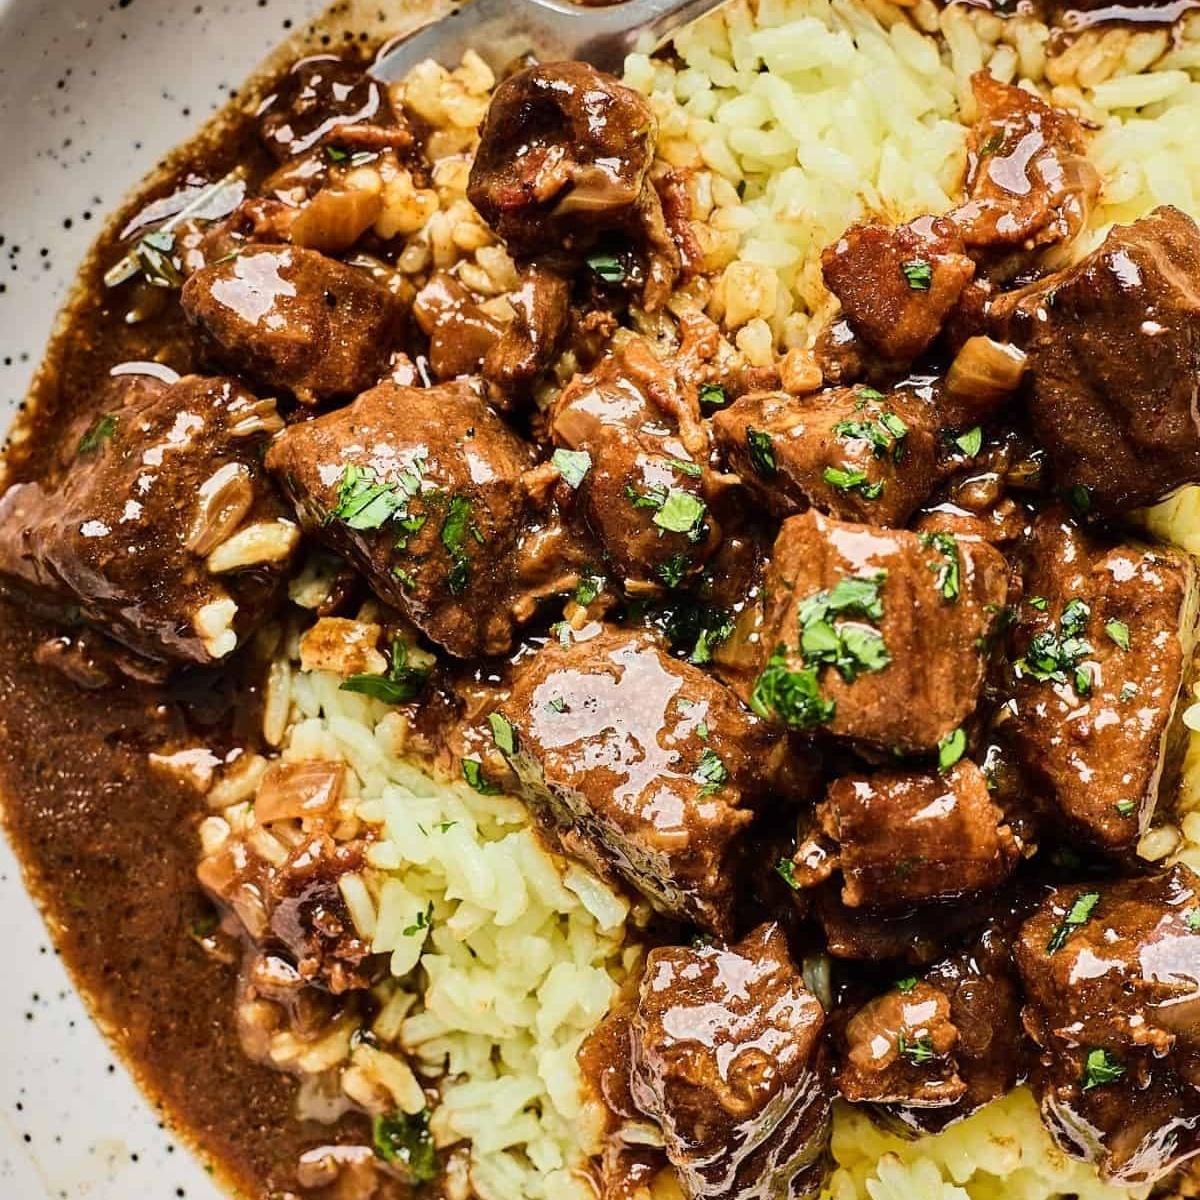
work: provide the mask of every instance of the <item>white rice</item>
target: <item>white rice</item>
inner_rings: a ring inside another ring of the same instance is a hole
[[[396,754],[397,714],[379,702],[339,690],[340,677],[324,672],[299,672],[291,685],[293,719],[283,758],[345,761],[353,773],[350,789],[358,819],[379,833],[368,854],[370,869],[342,881],[343,894],[361,934],[371,938],[374,951],[391,955],[391,973],[399,983],[389,1006],[403,1005],[393,1056],[381,1052],[368,1065],[377,1072],[391,1058],[440,1083],[441,1095],[430,1124],[438,1146],[450,1147],[469,1139],[469,1178],[481,1200],[594,1200],[581,1171],[587,1154],[597,1149],[602,1115],[583,1106],[576,1054],[585,1036],[606,1013],[621,982],[640,960],[628,903],[589,872],[544,849],[522,804],[508,797],[479,795],[462,782],[436,779]]]

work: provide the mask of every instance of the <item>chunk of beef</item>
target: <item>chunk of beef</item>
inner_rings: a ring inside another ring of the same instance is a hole
[[[1023,927],[1015,952],[1026,994],[1025,1027],[1044,1052],[1035,1085],[1046,1122],[1059,1144],[1070,1154],[1099,1164],[1102,1175],[1127,1185],[1156,1181],[1200,1150],[1200,880],[1186,867],[1178,866],[1158,877],[1056,888]]]
[[[275,91],[262,103],[258,115],[259,133],[266,148],[279,163],[320,146],[331,145],[347,150],[405,149],[414,142],[411,130],[392,108],[386,87],[367,73],[362,64],[330,54],[301,59],[282,79]]]
[[[965,1094],[966,1085],[959,1074],[953,1053],[959,1034],[950,1017],[950,999],[938,989],[913,979],[870,1001],[851,1018],[846,1029],[846,1055],[837,1083],[844,1097],[852,1102],[901,1103],[909,1107],[944,1107],[955,1103]]]
[[[691,459],[677,438],[635,433],[609,427],[593,443],[593,462],[578,491],[587,524],[604,547],[608,562],[628,586],[649,585],[672,588],[699,571],[720,541],[720,527],[705,501],[705,468]]]
[[[526,387],[550,364],[566,329],[569,312],[570,285],[563,275],[535,266],[523,269],[518,289],[508,297],[514,311],[514,319],[484,359],[481,373],[503,392]]]
[[[777,516],[787,517],[813,507],[842,519],[886,526],[903,525],[932,490],[937,478],[935,426],[931,411],[909,392],[885,396],[870,387],[831,389],[798,399],[781,392],[745,396],[713,416],[714,440],[756,500]]]
[[[936,963],[921,976],[902,979],[891,990],[862,1008],[847,1024],[839,1087],[848,1100],[885,1105],[888,1117],[917,1133],[937,1132],[1009,1091],[1023,1076],[1030,1060],[1020,1018],[1020,996],[1010,949],[1016,926],[1006,914],[986,927],[965,949]]]
[[[784,522],[766,576],[767,605],[761,641],[765,661],[754,692],[755,709],[794,728],[815,729],[888,751],[929,752],[961,726],[974,710],[985,671],[987,645],[1007,595],[1007,567],[1001,554],[986,544],[843,523],[811,511]]]
[[[517,672],[509,699],[500,706],[497,744],[517,773],[523,791],[545,823],[557,830],[565,847],[604,871],[614,871],[645,894],[659,910],[724,936],[731,932],[735,869],[741,837],[752,816],[747,800],[761,789],[769,740],[765,727],[739,705],[735,697],[703,671],[668,656],[650,634],[608,630],[586,641],[548,644]],[[505,729],[513,729],[513,745],[506,744]]]
[[[1047,450],[1061,487],[1079,489],[1094,508],[1106,515],[1156,501],[1183,484],[1200,481],[1200,419],[1194,406],[1200,371],[1200,232],[1192,219],[1172,207],[1162,207],[1131,225],[1115,227],[1100,247],[1075,266],[996,300],[992,306],[993,327],[1018,343],[1028,353],[1031,378],[1029,406],[1035,433]]]
[[[481,130],[481,142],[471,169],[467,196],[516,257],[577,262],[605,234],[619,233],[633,238],[643,249],[646,306],[655,308],[664,301],[680,269],[679,254],[666,228],[661,202],[649,178],[657,134],[657,124],[645,98],[583,62],[541,63],[512,75],[497,87]]]
[[[1073,238],[1085,224],[1091,204],[1099,193],[1099,175],[1087,158],[1083,129],[1078,120],[1064,109],[1054,107],[1022,88],[1001,82],[982,70],[971,79],[979,114],[968,138],[968,168],[965,189],[969,200],[950,214],[968,248],[988,252],[1029,251]]]
[[[1196,568],[1192,559],[1163,548],[1150,549],[1130,543],[1108,544],[1084,533],[1061,513],[1050,510],[1036,520],[1030,546],[1031,562],[1013,646],[1015,679],[1006,728],[1008,738],[1034,783],[1050,798],[1053,813],[1075,834],[1108,851],[1130,850],[1149,823],[1160,795],[1170,795],[1178,776],[1184,740],[1177,700],[1191,666],[1198,607]]]
[[[489,313],[463,284],[447,273],[437,273],[415,298],[413,314],[420,328],[430,339],[430,368],[440,381],[479,372],[499,389],[498,403],[507,400],[510,394],[526,388],[551,361],[568,322],[569,285],[562,276],[535,266],[524,269],[518,290],[509,297],[515,316],[507,324]]]
[[[896,770],[849,774],[834,781],[816,815],[821,834],[797,850],[795,878],[802,884],[811,882],[804,869],[805,860],[820,858],[821,866],[812,882],[821,882],[836,868],[843,875],[842,902],[852,908],[907,908],[913,904],[983,892],[999,886],[1015,866],[1020,852],[1000,810],[992,803],[983,773],[969,760],[961,760],[944,775]],[[816,855],[826,839],[834,846],[832,852]]]
[[[931,345],[975,271],[975,263],[968,257],[956,226],[944,218],[925,216],[899,227],[871,224],[853,226],[821,255],[825,283],[836,296],[852,329],[886,360],[909,363]]]
[[[0,573],[44,602],[77,612],[81,618],[143,656],[164,662],[206,665],[226,657],[272,610],[299,540],[299,531],[285,516],[259,461],[264,442],[282,424],[272,401],[261,401],[231,379],[190,376],[169,385],[144,375],[114,378],[95,419],[71,431],[72,459],[56,481],[13,485],[0,502]]]
[[[630,587],[673,588],[697,573],[719,544],[721,529],[709,506],[711,475],[706,466],[707,437],[699,423],[695,391],[681,386],[673,372],[652,357],[642,343],[634,343],[604,358],[595,371],[576,377],[560,395],[551,417],[551,432],[557,443],[588,455],[586,473],[575,483],[575,507],[601,546],[617,575]]]
[[[359,567],[378,596],[401,611],[432,640],[461,658],[508,650],[515,622],[511,610],[515,548],[521,535],[527,502],[521,475],[533,464],[530,449],[488,408],[471,382],[462,381],[424,389],[382,383],[345,408],[288,428],[269,450],[266,463],[293,502],[306,530]]]
[[[811,1200],[819,1194],[828,1174],[832,1107],[822,1042],[824,1015],[820,1002],[809,992],[788,953],[785,937],[777,925],[762,925],[734,947],[658,947],[649,955],[632,1024],[632,1096],[640,1109],[661,1125],[668,1155],[690,1200],[768,1200],[769,1196]]]
[[[332,397],[351,395],[369,388],[385,373],[404,313],[399,300],[364,271],[307,249],[250,244],[233,258],[213,263],[188,277],[180,298],[187,316],[206,333],[217,356],[230,367],[271,387],[289,389],[302,403],[313,404]]]

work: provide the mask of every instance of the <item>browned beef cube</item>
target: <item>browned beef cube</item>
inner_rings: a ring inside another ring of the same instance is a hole
[[[779,392],[744,396],[712,418],[715,441],[757,501],[782,518],[814,507],[841,519],[885,526],[903,525],[931,491],[937,479],[935,427],[932,411],[909,392],[883,395],[870,387],[833,389],[800,398]]]
[[[73,456],[54,481],[14,485],[0,502],[0,572],[61,608],[77,608],[83,619],[149,659],[206,665],[224,658],[270,613],[299,540],[299,530],[287,519],[259,462],[266,437],[282,426],[272,401],[260,401],[232,379],[189,376],[169,385],[147,376],[123,376],[113,381],[98,416],[71,433]]]
[[[752,818],[747,798],[761,787],[769,739],[764,726],[742,707],[734,696],[703,671],[668,656],[649,634],[607,630],[588,640],[564,645],[552,641],[518,671],[509,699],[501,705],[496,742],[518,774],[524,792],[546,823],[558,830],[565,847],[606,872],[617,872],[662,911],[725,937],[732,929],[735,866],[743,832]]]
[[[258,117],[259,132],[266,148],[280,162],[326,145],[352,150],[404,149],[413,143],[412,132],[392,108],[386,86],[373,78],[361,63],[331,55],[307,56],[295,64],[261,106]]]
[[[720,541],[720,527],[708,509],[704,487],[704,467],[692,461],[678,439],[608,427],[592,443],[592,464],[578,492],[586,522],[606,552],[607,561],[625,582],[672,588],[699,571]]]
[[[936,1132],[1010,1090],[1023,1075],[1030,1058],[1020,1019],[1020,998],[1010,950],[1016,924],[1004,917],[993,922],[962,951],[936,963],[921,976],[903,977],[891,990],[861,1008],[846,1025],[839,1088],[849,1101],[886,1104],[889,1116],[916,1132]]]
[[[311,250],[251,243],[235,256],[196,271],[184,285],[181,302],[189,318],[203,329],[222,362],[270,387],[288,389],[302,402],[312,404],[332,397],[352,395],[370,387],[385,374],[404,313],[397,298],[363,271]]]
[[[360,396],[352,405],[288,428],[269,450],[267,465],[292,500],[306,530],[360,568],[379,597],[402,611],[432,640],[461,658],[508,650],[513,634],[514,555],[527,509],[521,474],[533,463],[530,449],[491,411],[469,381],[425,389],[383,384]]]
[[[901,362],[912,361],[931,345],[976,269],[965,253],[963,243],[954,224],[942,218],[926,216],[897,227],[873,224],[854,226],[821,255],[825,282],[839,300],[852,329],[886,359]]]
[[[846,1028],[846,1054],[837,1082],[842,1095],[851,1102],[901,1103],[910,1107],[944,1107],[956,1103],[965,1093],[967,1087],[959,1074],[953,1052],[959,1033],[951,1020],[949,998],[938,989],[914,979],[870,1001],[851,1018]]]
[[[571,479],[577,509],[602,547],[616,574],[628,584],[672,588],[698,572],[719,544],[721,531],[708,506],[707,436],[699,422],[695,393],[685,394],[671,371],[638,342],[604,358],[594,371],[576,376],[556,401],[550,424],[555,440],[577,454],[577,474]]]
[[[798,729],[823,729],[831,735],[887,750],[915,753],[931,751],[957,731],[974,710],[983,679],[989,640],[1007,596],[1007,567],[1001,554],[985,543],[842,523],[811,511],[786,520],[777,539],[765,583],[767,599],[761,642],[765,662],[754,691],[753,706],[761,714]]]
[[[1052,106],[1025,89],[998,81],[985,69],[971,79],[979,114],[968,138],[967,202],[950,214],[968,248],[999,252],[1026,251],[1073,238],[1085,223],[1091,205],[1099,190],[1099,176],[1087,158],[1084,131],[1078,120],[1064,109]]]
[[[815,1200],[828,1176],[832,1097],[827,1081],[822,1040],[825,1013],[790,958],[783,932],[774,924],[761,926],[728,950],[714,946],[657,948],[649,954],[632,1025],[632,1093],[639,1108],[662,1127],[667,1154],[690,1200],[747,1200],[765,1196]]]
[[[984,892],[999,886],[1015,866],[1020,850],[1000,811],[990,800],[986,779],[974,763],[963,759],[944,774],[903,771],[880,771],[843,776],[832,783],[817,813],[818,824],[833,848],[822,864],[821,877],[839,867],[843,878],[842,902],[852,908],[907,908],[913,904]],[[797,879],[804,882],[803,865],[809,848],[802,844],[797,853]]]
[[[1076,266],[993,302],[992,319],[997,330],[1019,344],[1028,354],[1031,383],[1030,409],[1036,434],[1049,453],[1060,486],[1078,490],[1079,501],[1107,514],[1154,502],[1184,484],[1200,481],[1200,426],[1195,413],[1195,395],[1200,380],[1200,232],[1191,218],[1171,207],[1162,207],[1131,225],[1113,228],[1103,244]]]
[[[1034,1079],[1045,1119],[1058,1142],[1071,1154],[1099,1164],[1104,1175],[1128,1184],[1157,1180],[1200,1149],[1200,895],[1200,881],[1187,867],[1177,866],[1157,877],[1055,888],[1022,929],[1015,953],[1027,999],[1024,1023],[1044,1053],[1043,1068]]]
[[[1170,795],[1177,780],[1185,735],[1179,716],[1178,700],[1195,645],[1198,598],[1195,562],[1187,555],[1126,543],[1112,545],[1086,535],[1060,512],[1049,511],[1037,519],[1030,547],[1031,563],[1013,645],[1015,664],[1008,737],[1029,774],[1052,803],[1052,810],[1073,833],[1108,851],[1131,850],[1150,821],[1160,795]]]
[[[680,269],[679,254],[666,229],[661,202],[649,178],[658,126],[646,98],[581,61],[541,64],[513,74],[497,87],[481,130],[481,142],[470,172],[468,198],[517,257],[577,260],[604,233],[620,232],[632,236],[644,251],[645,294],[660,305]]]

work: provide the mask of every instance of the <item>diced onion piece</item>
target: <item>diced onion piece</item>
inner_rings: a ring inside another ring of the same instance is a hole
[[[946,377],[946,388],[951,394],[989,400],[998,400],[1015,390],[1019,385],[1027,364],[1027,355],[1017,347],[980,335],[967,340],[952,363]]]
[[[351,248],[378,219],[383,211],[383,183],[377,171],[361,170],[352,173],[343,184],[324,187],[314,195],[312,199],[299,213],[291,224],[290,235],[293,244],[331,254],[341,253]]]
[[[255,800],[255,813],[259,822],[264,823],[285,819],[302,819],[330,812],[340,801],[345,778],[345,768],[341,762],[305,761],[294,763],[276,763],[264,775]]]
[[[236,604],[230,597],[223,597],[200,606],[193,616],[193,625],[209,654],[215,659],[223,658],[237,648],[237,635],[233,625],[237,610]]]
[[[232,535],[208,555],[207,566],[210,573],[219,574],[260,566],[275,564],[286,561],[298,546],[300,539],[299,528],[291,521],[280,519],[272,521],[257,522]]]
[[[202,557],[207,557],[211,551],[231,536],[249,511],[253,501],[253,490],[249,468],[243,463],[231,462],[223,465],[206,480],[199,489],[197,510],[185,543],[186,548]]]

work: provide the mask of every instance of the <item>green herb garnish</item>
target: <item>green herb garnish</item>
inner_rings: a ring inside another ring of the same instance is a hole
[[[1118,620],[1111,620],[1105,624],[1105,632],[1114,643],[1121,649],[1127,652],[1130,648],[1130,631],[1127,624]]]
[[[729,773],[723,761],[717,753],[710,748],[706,748],[703,752],[695,772],[695,778],[704,785],[701,790],[698,798],[703,798],[716,792],[728,781]]]
[[[618,284],[624,282],[627,276],[626,269],[614,255],[597,253],[587,257],[585,261],[594,274],[607,284]]]
[[[963,757],[967,744],[966,734],[961,728],[957,728],[945,737],[938,745],[938,769],[942,772],[948,771],[952,767]]]
[[[409,647],[401,638],[394,638],[391,644],[389,665],[386,674],[358,674],[350,676],[342,682],[339,690],[366,695],[391,705],[403,705],[415,699],[423,689],[429,677],[429,670],[408,665]]]
[[[653,523],[665,531],[684,534],[694,541],[699,540],[707,508],[704,501],[688,492],[674,488],[669,490],[663,502],[653,517]]]
[[[830,720],[836,712],[836,703],[823,697],[820,691],[817,670],[809,665],[795,671],[790,669],[784,647],[781,646],[771,657],[756,682],[751,697],[751,707],[760,716],[767,718],[776,717],[791,728],[810,729]]]
[[[930,566],[935,572],[935,585],[944,599],[952,603],[957,601],[960,595],[961,575],[961,560],[957,541],[953,536],[944,533],[920,534],[920,541],[923,546],[936,548],[942,557],[942,562]]]
[[[795,867],[792,859],[782,858],[775,864],[775,871],[787,884],[793,891],[798,891],[800,886],[795,877]]]
[[[75,452],[80,455],[88,453],[97,448],[114,435],[118,424],[116,415],[109,413],[99,417],[80,438]]]
[[[492,712],[488,718],[495,744],[506,756],[511,757],[517,753],[518,739],[517,733],[510,721],[502,713]]]
[[[980,426],[976,426],[954,439],[954,443],[962,453],[968,457],[972,458],[978,455],[982,447],[983,433]]]
[[[482,795],[490,795],[499,794],[502,789],[486,779],[482,771],[482,763],[473,759],[464,759],[462,763],[462,773],[465,780],[475,791]]]
[[[904,1034],[900,1034],[897,1040],[897,1049],[899,1054],[908,1058],[916,1065],[923,1065],[936,1057],[931,1038],[927,1035],[911,1041]]]
[[[1063,920],[1056,928],[1047,945],[1046,954],[1054,954],[1063,946],[1074,931],[1085,924],[1089,920],[1101,897],[1099,892],[1087,892],[1080,895],[1073,903]]]
[[[901,265],[901,270],[908,284],[911,289],[924,291],[930,288],[933,274],[932,267],[926,260],[909,260]]]
[[[848,469],[828,467],[823,470],[823,477],[826,482],[843,491],[858,491],[864,499],[873,500],[882,495],[885,486],[883,481],[871,482],[865,471],[858,469]]]
[[[561,448],[555,450],[550,460],[565,482],[573,489],[578,489],[592,465],[592,459],[588,452]]]
[[[436,1149],[429,1128],[429,1114],[426,1110],[419,1114],[410,1115],[399,1112],[374,1116],[372,1124],[374,1151],[379,1158],[402,1171],[413,1184],[430,1183],[437,1175]]]
[[[725,405],[726,399],[725,389],[720,385],[709,383],[701,386],[699,390],[699,400],[701,404],[707,404],[713,406]]]
[[[773,476],[779,472],[772,435],[766,431],[747,427],[746,439],[751,465],[760,476],[767,477]]]
[[[1088,1051],[1082,1083],[1083,1091],[1085,1091],[1117,1081],[1126,1073],[1126,1068],[1104,1048],[1099,1048]]]

